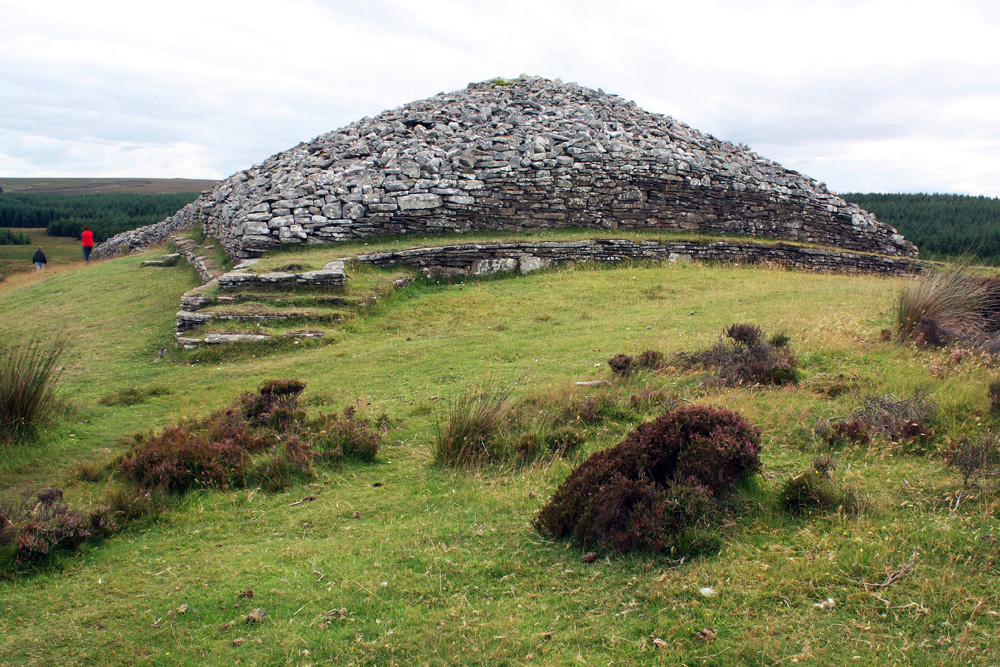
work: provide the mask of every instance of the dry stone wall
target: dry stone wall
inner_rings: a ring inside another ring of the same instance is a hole
[[[616,263],[626,261],[695,261],[778,266],[783,268],[810,271],[845,273],[869,273],[891,275],[913,275],[921,273],[928,265],[924,262],[906,257],[894,257],[785,243],[770,243],[719,241],[691,241],[608,239],[563,242],[459,244],[362,255],[347,259],[383,267],[401,265],[419,268],[426,277],[452,277],[485,275],[508,271],[525,273],[563,263],[578,262]]]
[[[301,144],[231,176],[160,226],[173,230],[196,225],[221,240],[231,257],[251,257],[282,244],[339,242],[383,235],[577,227],[615,228],[624,230],[671,229],[767,237],[914,258],[918,249],[871,214],[829,192],[824,185],[739,146],[705,135],[671,118],[642,110],[634,103],[602,91],[540,78],[524,77],[515,81],[493,80],[389,110]],[[141,231],[115,237],[97,250],[100,257],[142,244]]]

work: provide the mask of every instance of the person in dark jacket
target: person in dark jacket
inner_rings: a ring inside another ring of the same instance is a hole
[[[47,259],[40,245],[35,252],[32,258],[37,270],[42,270],[47,263]]]
[[[94,245],[93,233],[86,227],[84,227],[81,236],[84,259],[86,263],[90,263],[90,255]]]

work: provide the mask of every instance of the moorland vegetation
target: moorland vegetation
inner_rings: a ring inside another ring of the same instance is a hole
[[[13,664],[229,664],[233,663],[476,664],[784,664],[989,664],[1000,661],[995,635],[1000,627],[998,446],[1000,374],[980,331],[967,338],[934,308],[917,311],[913,331],[949,330],[947,337],[912,336],[899,324],[901,307],[917,284],[902,278],[795,273],[776,269],[689,264],[573,265],[526,275],[448,281],[418,278],[350,318],[326,339],[183,351],[169,347],[179,295],[198,284],[192,270],[139,267],[158,250],[48,275],[31,283],[0,288],[4,349],[23,350],[23,340],[61,341],[54,403],[0,449],[0,552],[0,655]]]

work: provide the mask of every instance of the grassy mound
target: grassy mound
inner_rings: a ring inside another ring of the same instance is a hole
[[[299,378],[309,386],[298,407],[343,452],[338,470],[321,465],[282,491],[256,484],[198,487],[171,498],[165,511],[25,578],[0,580],[0,654],[11,664],[221,664],[248,663],[463,664],[791,664],[880,665],[892,654],[919,665],[998,663],[1000,543],[995,538],[999,504],[994,452],[981,439],[1000,430],[988,388],[998,375],[991,357],[882,340],[904,280],[688,264],[560,268],[526,276],[438,284],[420,280],[348,322],[330,343],[195,354],[174,350],[171,335],[180,295],[198,283],[191,270],[139,268],[154,252],[46,274],[29,284],[0,283],[1,341],[66,340],[56,392],[62,410],[38,432],[37,444],[0,449],[0,497],[20,504],[22,488],[37,490],[25,512],[47,513],[36,492],[53,486],[65,494],[52,502],[89,517],[123,476],[107,467],[136,443],[125,437],[204,419],[270,378]],[[576,467],[684,402],[724,406],[761,428],[760,472],[734,527],[721,518],[719,551],[681,563],[666,552],[601,553],[592,563],[580,546],[536,532],[531,522]],[[565,457],[541,457],[526,465],[458,468],[433,464],[437,414],[488,376],[513,389],[519,410],[545,426],[536,439],[568,426],[579,439]],[[885,434],[837,443],[834,491],[852,488],[864,502],[860,513],[837,504],[807,505],[822,479],[797,494],[806,509],[790,515],[776,501],[785,482],[831,451],[821,429],[865,406],[864,396],[910,398],[918,385],[937,407],[928,437],[916,448]],[[793,342],[800,383],[768,387],[704,383],[703,371],[655,365],[622,375],[608,368],[610,357],[703,350],[734,322],[753,322],[763,330],[787,332]],[[388,414],[403,421],[382,444],[374,465],[348,456],[343,437],[365,452],[365,439],[341,424],[347,404],[366,415]],[[119,498],[116,508],[139,514],[138,499]]]

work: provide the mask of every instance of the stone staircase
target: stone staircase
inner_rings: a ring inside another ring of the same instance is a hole
[[[185,258],[195,269],[204,284],[185,293],[181,299],[181,310],[176,313],[175,339],[178,346],[189,349],[206,345],[253,342],[284,338],[299,339],[320,338],[331,334],[344,319],[355,316],[381,293],[400,287],[411,279],[408,275],[387,274],[354,294],[350,293],[344,259],[333,259],[317,270],[305,270],[293,264],[280,270],[253,271],[259,259],[245,260],[227,272],[215,266],[209,253],[212,245],[202,246],[192,239],[174,237],[177,253],[143,263],[148,266],[170,266],[176,263],[177,256]]]
[[[249,270],[256,261],[248,260],[235,267],[233,271],[219,274],[202,286],[183,295],[181,302],[182,307],[176,317],[176,342],[182,347],[191,348],[203,345],[260,341],[278,337],[291,338],[312,338],[325,336],[343,319],[357,310],[357,300],[346,296],[346,276],[343,260],[331,261],[319,270],[301,272],[281,271],[258,273]]]

